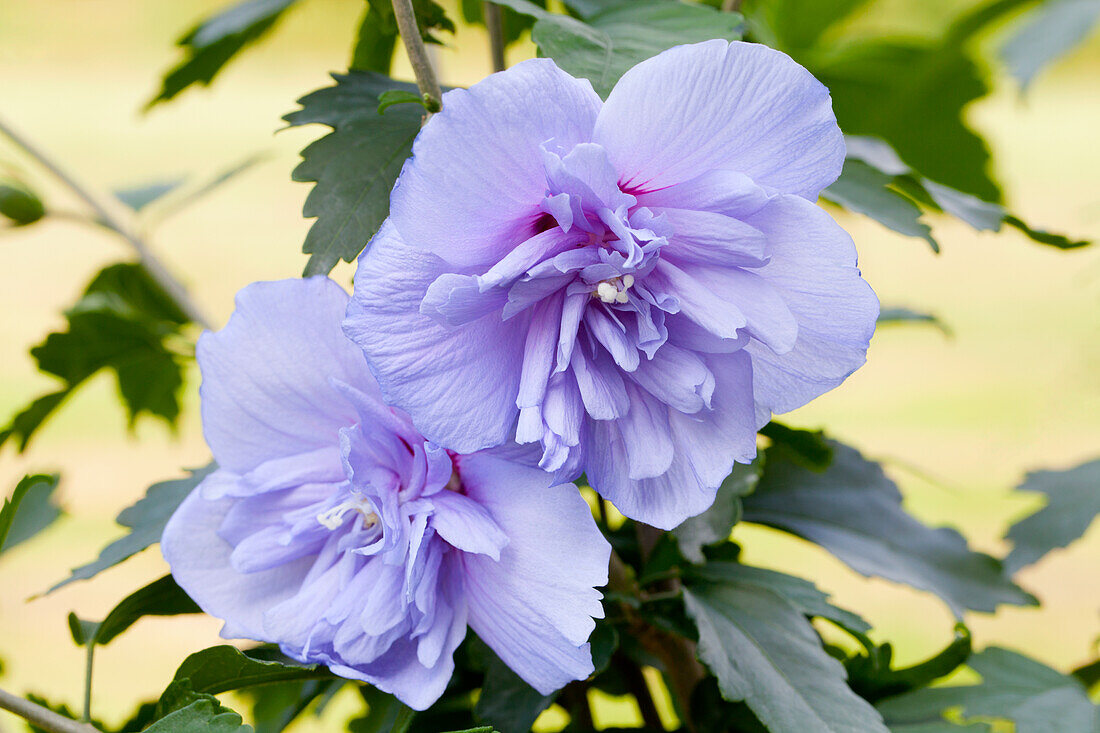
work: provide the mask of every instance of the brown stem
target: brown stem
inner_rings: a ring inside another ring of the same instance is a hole
[[[574,724],[582,730],[594,730],[595,728],[591,709],[587,695],[587,683],[580,681],[576,681],[567,685],[562,691],[562,701],[570,715]]]
[[[723,0],[721,7],[721,10],[725,12],[736,12],[740,10],[743,0]]]
[[[77,722],[21,697],[16,696],[0,688],[0,709],[4,709],[21,717],[38,727],[54,733],[101,733],[90,724]]]
[[[637,700],[645,727],[660,730],[665,730],[657,710],[647,683],[641,669],[630,660],[620,654],[616,653],[613,658],[613,663],[624,678],[628,688],[633,697]]]
[[[429,105],[437,109],[441,102],[442,92],[433,69],[422,37],[418,28],[411,0],[392,0],[392,5],[399,30],[420,91]],[[425,123],[430,117],[432,113],[430,110],[424,117]]]
[[[502,12],[500,7],[493,2],[486,0],[483,4],[483,12],[490,43],[491,59],[494,72],[502,71],[506,68],[505,55],[505,46],[503,36]]]

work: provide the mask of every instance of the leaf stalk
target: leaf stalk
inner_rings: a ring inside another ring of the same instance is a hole
[[[431,64],[426,47],[418,27],[413,7],[412,0],[392,0],[392,5],[398,28],[415,75],[420,92],[425,97],[426,107],[437,106],[441,103],[442,91]],[[432,112],[428,111],[424,118],[425,123],[430,119]]]

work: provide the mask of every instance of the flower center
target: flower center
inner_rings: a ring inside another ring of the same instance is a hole
[[[628,302],[629,297],[627,292],[634,283],[635,279],[632,274],[625,274],[620,277],[615,277],[598,282],[596,288],[592,292],[592,297],[596,297],[605,303],[615,303],[624,304]]]
[[[369,528],[378,523],[379,519],[369,502],[365,497],[353,495],[341,503],[317,515],[317,521],[322,525],[331,530],[335,530],[343,525],[345,516],[350,512],[357,512],[362,515],[364,528]]]

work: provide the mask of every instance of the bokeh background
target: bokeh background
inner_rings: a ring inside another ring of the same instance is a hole
[[[884,304],[932,311],[951,327],[951,338],[925,326],[883,327],[873,341],[868,364],[841,388],[786,418],[791,425],[823,428],[884,462],[905,493],[908,508],[928,523],[955,525],[981,550],[1003,554],[1002,532],[1012,520],[1034,509],[1039,499],[1011,493],[1028,469],[1070,467],[1100,454],[1100,246],[1067,253],[1033,244],[1014,232],[977,234],[956,220],[933,220],[942,255],[856,215],[837,214],[859,246],[862,269]],[[309,185],[289,181],[299,150],[326,131],[318,126],[279,131],[296,98],[327,83],[327,72],[345,69],[362,4],[354,0],[312,0],[295,8],[267,42],[242,55],[213,85],[142,114],[162,72],[178,59],[173,43],[192,23],[224,3],[220,0],[0,0],[0,115],[90,186],[103,191],[181,176],[196,184],[258,152],[266,158],[217,192],[157,226],[153,245],[219,325],[230,315],[234,292],[251,281],[298,276],[305,261],[299,250],[310,223],[300,213]],[[16,693],[33,692],[79,707],[84,654],[70,642],[64,617],[100,618],[122,597],[167,570],[155,549],[96,578],[28,602],[120,533],[112,519],[152,483],[208,461],[197,413],[197,374],[191,373],[179,430],[148,420],[129,430],[108,374],[81,391],[20,456],[9,445],[0,456],[0,495],[27,472],[60,471],[65,517],[41,536],[5,554],[0,564],[0,685]],[[1041,76],[1024,96],[1002,70],[995,71],[995,93],[968,109],[969,120],[990,141],[1011,208],[1029,223],[1100,241],[1100,38],[1095,37]],[[130,255],[119,240],[71,222],[51,220],[26,230],[0,230],[0,423],[53,382],[36,371],[26,350],[63,321],[60,315],[99,267]],[[1005,644],[1066,670],[1086,660],[1100,631],[1100,528],[1021,573],[1019,580],[1044,606],[968,617],[977,645]],[[739,526],[734,537],[744,545],[747,562],[805,574],[874,624],[876,640],[893,640],[901,663],[914,661],[949,641],[953,620],[939,600],[892,584],[862,579],[810,544],[758,528]],[[110,721],[121,720],[139,698],[157,697],[186,653],[218,642],[216,621],[196,616],[146,620],[97,654],[94,713]],[[963,0],[879,0],[852,21],[862,27],[920,36],[974,3]],[[436,57],[443,83],[471,84],[490,71],[483,31],[461,26]],[[0,161],[20,171],[57,209],[79,209],[43,172],[0,138]],[[595,711],[606,722],[631,720],[630,708],[604,700]],[[347,286],[354,270],[345,263],[332,275]],[[534,54],[523,44],[510,50],[511,62]],[[394,76],[412,77],[399,54]],[[14,718],[0,716],[0,731],[19,727]],[[454,0],[442,3],[457,18]]]

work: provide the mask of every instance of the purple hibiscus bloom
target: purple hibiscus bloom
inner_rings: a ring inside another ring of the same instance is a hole
[[[735,462],[749,462],[756,454],[756,431],[776,412],[789,411],[835,387],[863,363],[878,311],[877,299],[858,271],[851,238],[813,201],[838,176],[846,153],[827,89],[788,56],[761,45],[712,41],[668,50],[628,71],[603,103],[587,81],[572,78],[546,59],[530,60],[444,97],[443,109],[423,128],[392,194],[390,216],[361,258],[344,331],[361,346],[387,400],[407,411],[428,438],[465,453],[514,440],[542,445],[541,467],[564,479],[585,472],[591,485],[628,516],[667,529],[706,509]]]
[[[495,450],[459,456],[423,439],[406,415],[384,405],[361,352],[339,330],[349,296],[330,279],[314,279],[251,284],[238,294],[236,311],[223,331],[203,335],[198,344],[204,432],[219,468],[199,485],[169,520],[161,544],[178,584],[207,612],[225,620],[222,636],[273,642],[294,659],[327,664],[334,673],[375,684],[417,710],[429,707],[444,691],[454,670],[453,653],[470,626],[518,675],[544,694],[593,672],[588,636],[603,613],[597,586],[606,584],[610,548],[593,521],[588,505],[571,484],[552,486],[549,475]]]

